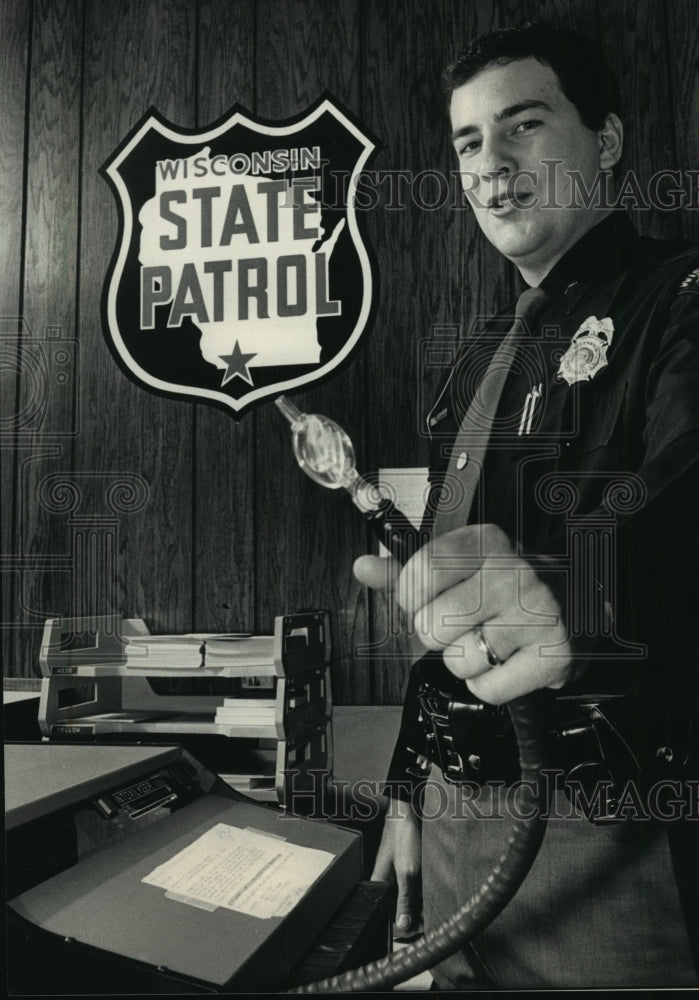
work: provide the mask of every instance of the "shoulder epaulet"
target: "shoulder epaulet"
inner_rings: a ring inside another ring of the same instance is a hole
[[[681,282],[677,291],[677,294],[691,293],[699,294],[699,266],[696,266],[687,273]]]

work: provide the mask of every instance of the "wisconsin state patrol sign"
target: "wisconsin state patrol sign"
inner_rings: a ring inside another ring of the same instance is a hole
[[[103,294],[103,321],[109,345],[129,375],[152,390],[174,396],[203,400],[230,408],[236,417],[264,398],[321,380],[346,360],[365,330],[372,303],[372,270],[355,211],[356,179],[375,147],[372,139],[327,95],[299,118],[278,124],[256,120],[239,108],[205,130],[179,130],[151,108],[101,169],[116,195],[119,212],[119,237]]]

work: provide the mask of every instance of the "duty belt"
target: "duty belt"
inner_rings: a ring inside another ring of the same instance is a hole
[[[455,685],[456,690],[443,688],[423,680],[418,688],[418,721],[422,731],[421,748],[406,748],[412,752],[412,763],[405,769],[414,778],[426,778],[431,765],[438,765],[447,783],[456,784],[499,782],[509,784],[519,778],[517,744],[505,706],[494,706],[459,697],[461,685]],[[614,820],[614,807],[619,792],[628,780],[640,780],[639,763],[619,728],[619,720],[629,706],[629,699],[620,695],[595,695],[554,697],[551,692],[550,767],[559,774],[562,785],[570,795],[572,789],[579,789],[589,800],[602,781],[608,790],[600,814],[593,817],[596,821]]]

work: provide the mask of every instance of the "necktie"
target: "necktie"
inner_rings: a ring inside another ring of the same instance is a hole
[[[522,293],[517,301],[514,322],[501,341],[472,399],[455,438],[444,483],[435,514],[433,534],[436,536],[467,524],[473,501],[479,483],[481,471],[503,389],[517,350],[517,341],[526,329],[525,324],[531,325],[549,298],[541,288],[529,288]]]

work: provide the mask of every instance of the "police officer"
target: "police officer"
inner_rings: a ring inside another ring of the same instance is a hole
[[[430,744],[418,695],[432,676],[447,705],[470,699],[496,706],[534,690],[551,692],[554,759],[584,799],[556,790],[545,843],[520,893],[478,940],[433,970],[437,987],[680,986],[696,983],[694,915],[698,893],[692,882],[694,725],[697,703],[695,616],[699,546],[694,513],[699,479],[699,253],[638,236],[624,213],[611,208],[612,177],[622,153],[623,129],[611,74],[596,44],[571,32],[531,26],[483,35],[446,70],[452,137],[467,198],[486,237],[517,267],[524,294],[484,328],[474,327],[430,414],[433,538],[399,574],[381,560],[365,555],[354,564],[357,578],[368,587],[392,589],[427,653],[413,671],[390,777],[400,782],[386,820],[375,875],[398,878],[398,928],[416,922],[421,868],[425,927],[434,928],[477,889],[502,849],[514,762],[469,751],[469,729],[450,733],[451,746]],[[404,789],[425,757],[433,765],[423,800]],[[478,748],[496,746],[500,713],[493,711]],[[601,774],[615,801],[590,809]],[[584,731],[587,740],[563,751],[564,735]],[[586,774],[593,782],[576,786],[573,777]]]

